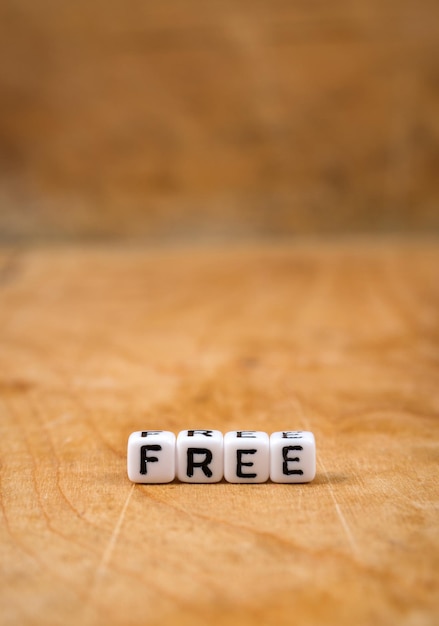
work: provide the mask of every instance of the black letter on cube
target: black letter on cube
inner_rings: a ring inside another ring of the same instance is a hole
[[[212,477],[212,472],[208,466],[211,461],[213,456],[211,450],[204,448],[187,448],[187,476],[191,478],[194,474],[194,468],[201,468],[206,477]],[[204,460],[197,462],[194,461],[194,455],[204,454],[205,456]]]
[[[258,451],[255,449],[239,449],[235,452],[237,452],[237,468],[236,473],[239,478],[257,478],[257,473],[251,473],[245,474],[241,471],[243,466],[254,466],[253,462],[242,462],[242,454],[254,454]]]
[[[296,450],[303,450],[303,446],[286,446],[282,448],[283,462],[283,475],[303,475],[303,471],[300,469],[296,470],[288,468],[288,462],[300,462],[300,457],[288,457],[288,452]]]
[[[282,438],[293,439],[299,439],[303,438],[302,433],[301,431],[283,431],[282,436]]]
[[[162,446],[157,444],[153,444],[149,445],[145,445],[141,446],[140,451],[140,474],[145,475],[147,474],[147,462],[158,462],[158,458],[155,456],[148,457],[147,454],[148,451],[160,451],[162,448]]]
[[[189,430],[187,431],[187,435],[188,437],[192,437],[195,435],[193,434],[198,434],[203,435],[207,437],[212,437],[212,430]]]

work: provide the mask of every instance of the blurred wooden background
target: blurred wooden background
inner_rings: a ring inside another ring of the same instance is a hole
[[[431,0],[374,0],[294,1],[222,0],[104,1],[0,0],[0,238],[4,242],[92,240],[189,241],[213,238],[271,237],[280,235],[370,232],[429,232],[439,230],[439,5]]]

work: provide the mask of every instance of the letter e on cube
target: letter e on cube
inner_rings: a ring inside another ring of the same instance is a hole
[[[312,481],[316,473],[316,452],[315,439],[313,433],[306,431],[280,431],[272,434],[270,438],[270,478],[272,482],[281,483],[304,483]]]

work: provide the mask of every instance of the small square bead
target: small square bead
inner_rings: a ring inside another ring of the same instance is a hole
[[[315,439],[313,433],[306,431],[282,431],[273,433],[270,438],[270,478],[273,482],[280,483],[300,483],[309,482],[314,479],[316,472],[316,458]]]
[[[269,477],[269,460],[270,454],[268,433],[258,431],[230,431],[224,437],[224,472],[226,481],[233,483],[261,483],[267,481]]]
[[[177,437],[177,475],[179,480],[183,482],[196,483],[213,483],[221,481],[223,477],[223,436],[221,432],[217,430],[198,430],[194,429],[181,431]]]
[[[175,477],[175,444],[176,438],[174,433],[168,431],[151,430],[133,432],[128,439],[127,458],[127,466],[128,476],[131,481],[139,483],[167,483],[173,481]]]

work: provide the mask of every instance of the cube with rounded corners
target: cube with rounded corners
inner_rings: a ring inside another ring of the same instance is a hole
[[[224,439],[224,473],[226,481],[233,483],[262,483],[267,481],[269,477],[269,461],[270,457],[269,438],[267,433],[260,431],[230,431],[225,434]]]
[[[175,453],[176,439],[175,434],[169,431],[151,430],[133,432],[128,439],[127,458],[127,465],[128,477],[132,482],[141,483],[168,483],[174,480],[176,472]]]
[[[303,483],[310,482],[314,479],[316,472],[316,452],[315,439],[313,433],[308,431],[280,431],[272,434],[270,438],[270,480],[277,483]]]
[[[176,451],[177,463],[177,476],[180,481],[190,483],[213,483],[221,481],[223,477],[223,435],[219,430],[199,429],[182,430],[177,437]]]

